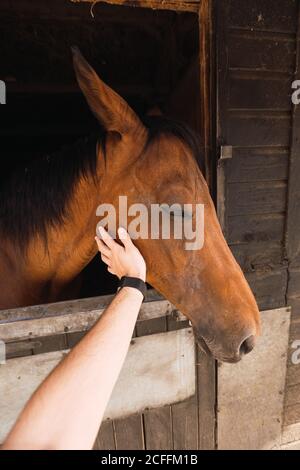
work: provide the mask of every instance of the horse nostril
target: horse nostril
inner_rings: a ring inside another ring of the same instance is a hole
[[[241,343],[239,353],[240,351],[240,356],[245,355],[249,353],[253,350],[255,343],[255,337],[256,336],[252,335],[247,338]]]

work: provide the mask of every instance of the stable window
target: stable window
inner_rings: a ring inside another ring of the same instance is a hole
[[[210,13],[208,1],[138,1],[80,2],[42,1],[34,5],[26,0],[22,0],[16,5],[8,1],[1,2],[0,9],[2,20],[0,29],[5,40],[1,45],[1,79],[6,83],[7,101],[5,120],[1,125],[2,163],[8,172],[40,155],[54,152],[97,129],[98,124],[93,117],[76,83],[71,58],[70,45],[78,45],[87,59],[104,81],[124,97],[137,113],[142,115],[157,107],[165,114],[183,120],[202,135],[204,159],[199,163],[205,171],[207,178],[211,180],[209,152],[211,137],[209,103],[209,55]],[[150,449],[153,421],[161,414],[157,426],[173,428],[173,438],[180,447],[180,440],[192,448],[198,445],[198,418],[195,412],[195,354],[193,338],[185,318],[167,301],[153,291],[149,291],[147,302],[143,306],[135,332],[137,338],[131,350],[121,380],[121,388],[114,396],[107,413],[107,418],[113,419],[144,411],[145,413],[129,419],[128,423],[137,440]],[[6,391],[22,382],[22,389],[7,407],[8,393],[0,393],[5,399],[0,405],[6,410],[0,434],[0,441],[13,422],[18,411],[39,381],[63,355],[63,351],[71,348],[100,315],[116,288],[116,280],[106,272],[106,267],[95,258],[83,272],[83,285],[78,295],[79,300],[0,312],[0,336],[6,343],[8,363],[0,372],[0,383],[5,384]],[[97,447],[106,447],[109,440],[128,439],[127,448],[138,446],[126,429],[110,422],[104,423]],[[136,365],[135,373],[140,379],[140,392],[133,397],[130,391],[130,378]],[[177,421],[172,418],[171,404],[188,399],[183,410],[172,405]],[[193,432],[182,428],[181,418],[189,417]],[[168,377],[161,374],[162,363],[169,371]],[[174,447],[174,443],[161,442],[162,448]],[[210,425],[214,427],[214,412],[212,408]],[[165,406],[152,413],[146,409]],[[40,367],[39,357],[43,358],[43,371]],[[126,401],[123,396],[122,388],[127,391]],[[5,180],[5,171],[1,176]]]

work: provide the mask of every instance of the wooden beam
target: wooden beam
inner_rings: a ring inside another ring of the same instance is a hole
[[[73,3],[89,3],[93,4],[100,3],[106,3],[114,5],[121,5],[125,6],[147,8],[151,9],[180,11],[193,12],[198,13],[199,7],[201,0],[95,0],[69,0]]]
[[[290,165],[288,189],[288,199],[286,244],[287,257],[290,263],[300,259],[300,219],[299,215],[300,211],[300,187],[299,183],[300,171],[300,141],[299,137],[300,121],[300,105],[293,105],[292,122],[292,135],[290,161]],[[295,73],[294,79],[299,81],[300,77],[300,8],[299,7],[298,18],[297,43]]]
[[[286,225],[286,235],[285,240],[286,256],[288,264],[286,299],[286,303],[292,307],[292,315],[290,333],[290,342],[289,357],[291,357],[293,350],[291,346],[294,340],[299,338],[300,324],[298,328],[298,322],[300,322],[300,278],[299,274],[300,268],[300,190],[299,182],[300,172],[300,142],[299,138],[300,120],[300,106],[295,104],[292,108],[292,124],[291,147],[288,186],[287,216]],[[286,377],[285,402],[283,439],[283,443],[287,443],[300,438],[300,407],[298,398],[300,393],[299,372],[296,365],[290,361]],[[295,81],[300,79],[300,6],[298,2],[298,18],[296,40],[295,73],[294,77]],[[291,403],[290,396],[291,389],[295,398]]]
[[[201,3],[199,13],[199,33],[200,45],[199,49],[200,63],[200,91],[201,95],[200,99],[202,128],[205,159],[205,177],[208,185],[211,189],[212,181],[211,146],[212,139],[211,130],[211,67],[211,62],[212,20],[211,16],[212,10],[212,5],[211,0],[202,0]]]
[[[212,0],[202,0],[199,15],[200,64],[201,104],[201,113],[202,127],[205,161],[205,177],[212,193],[213,191],[213,174],[212,143],[213,139],[212,132],[212,52],[212,22],[213,4]],[[197,383],[198,405],[198,424],[199,428],[198,437],[198,448],[202,450],[214,450],[216,445],[216,421],[217,385],[216,381],[217,369],[217,364],[213,357],[205,355],[198,346],[197,351]]]
[[[75,300],[9,310],[4,310],[0,311],[0,340],[8,342],[69,333],[88,331],[103,313],[106,307],[112,300],[113,296],[102,296],[94,298]],[[144,321],[167,316],[173,314],[177,321],[183,321],[187,319],[175,309],[169,301],[163,299],[151,292],[148,300],[142,304],[141,310],[138,319],[138,324]]]

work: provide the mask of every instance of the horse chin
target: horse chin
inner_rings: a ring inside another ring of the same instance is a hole
[[[194,331],[194,335],[196,339],[197,344],[199,347],[203,352],[205,354],[220,362],[228,363],[232,363],[233,364],[238,362],[242,359],[241,358],[235,357],[231,358],[223,357],[219,355],[214,353],[208,346],[204,338],[203,337],[199,335]]]

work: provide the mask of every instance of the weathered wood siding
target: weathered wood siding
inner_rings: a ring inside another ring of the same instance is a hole
[[[300,186],[299,182],[300,176],[300,145],[299,141],[300,127],[300,111],[299,106],[293,106],[291,152],[289,178],[288,203],[286,245],[286,251],[288,266],[288,278],[287,303],[292,306],[293,315],[290,333],[290,359],[288,363],[287,378],[287,386],[285,398],[285,432],[284,437],[287,442],[298,439],[300,442],[300,364],[292,360],[295,341],[300,341]],[[297,42],[295,64],[295,79],[300,80],[300,6],[297,17]],[[291,431],[295,437],[290,436]]]
[[[148,8],[161,10],[186,11],[197,12],[200,4],[202,0],[98,0],[98,2],[106,3],[115,5],[119,5],[135,7]],[[85,2],[88,3],[94,3],[94,0],[69,0],[75,3]]]
[[[300,206],[299,183],[300,172],[299,157],[299,141],[300,123],[298,107],[294,110],[291,99],[293,79],[299,78],[299,48],[296,43],[299,38],[299,1],[253,0],[246,2],[235,0],[224,0],[218,3],[218,95],[219,113],[218,132],[219,144],[233,145],[233,158],[225,163],[224,205],[225,209],[224,222],[227,239],[234,254],[244,270],[261,309],[269,309],[292,305],[292,318],[290,338],[290,346],[295,339],[300,339],[300,270],[299,241]],[[284,427],[300,422],[300,366],[291,364],[292,349],[288,355],[288,366],[286,384]]]

